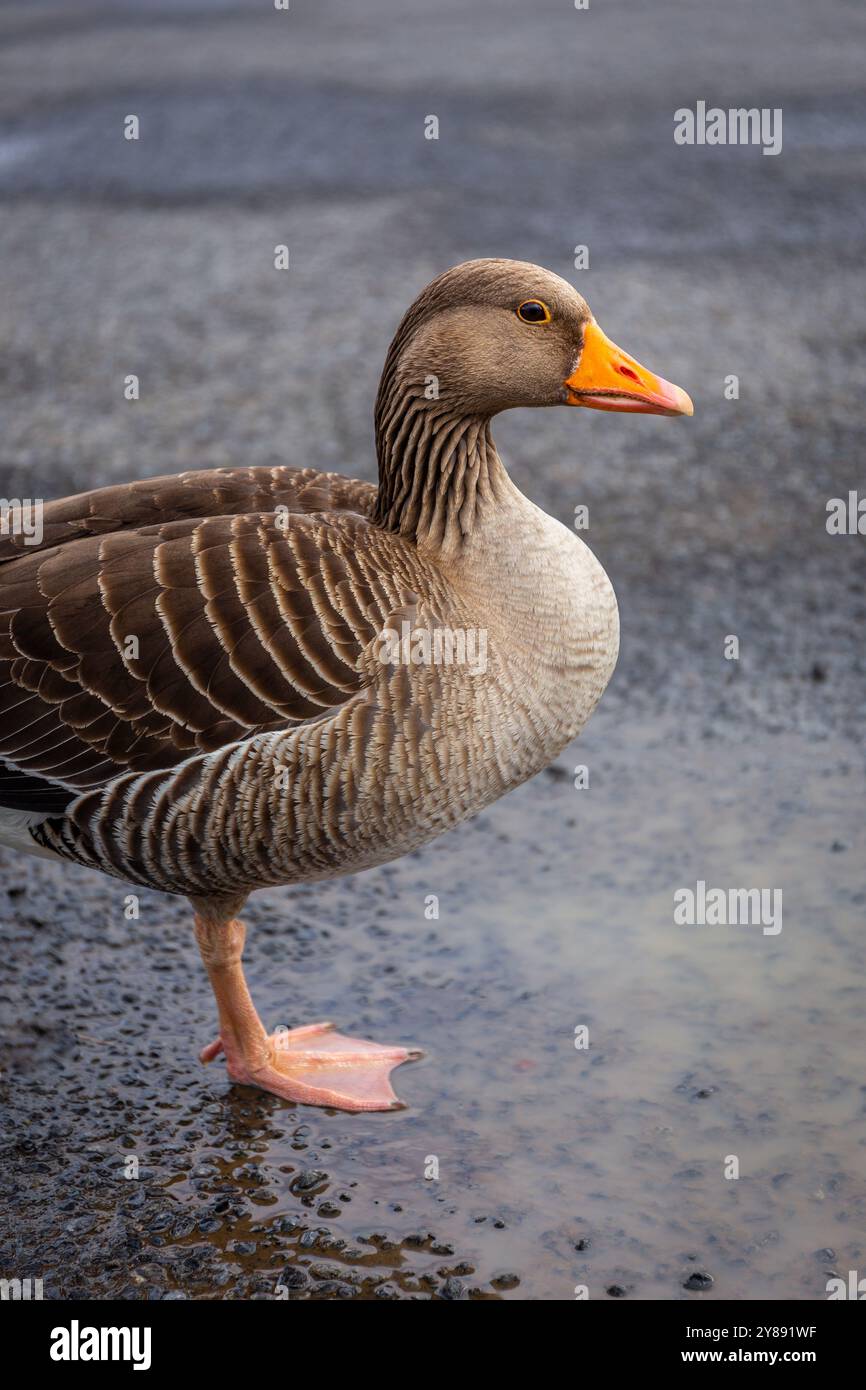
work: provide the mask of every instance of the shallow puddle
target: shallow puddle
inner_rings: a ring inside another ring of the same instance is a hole
[[[14,866],[14,967],[5,966],[4,1035],[16,1000],[23,1026],[20,1048],[6,1047],[5,1213],[19,1212],[2,1265],[44,1279],[48,1296],[572,1298],[583,1285],[591,1298],[822,1298],[831,1273],[862,1267],[866,1237],[863,1056],[863,775],[847,745],[768,736],[748,748],[719,739],[679,742],[671,726],[647,725],[629,736],[602,713],[557,766],[419,855],[358,877],[298,891],[263,890],[247,909],[250,988],[269,1027],[330,1016],[344,1029],[423,1046],[427,1057],[394,1073],[404,1112],[353,1117],[304,1109],[228,1084],[217,1063],[203,1070],[194,1058],[213,1028],[208,990],[182,905],[147,894],[139,923],[123,922],[123,885],[45,864]],[[708,887],[781,889],[783,927],[675,925],[673,892],[703,880]],[[576,791],[571,777],[578,760],[589,768],[589,788]]]

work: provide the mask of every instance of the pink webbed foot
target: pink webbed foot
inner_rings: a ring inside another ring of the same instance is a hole
[[[248,1057],[235,1045],[221,1036],[201,1051],[200,1060],[205,1063],[212,1061],[220,1052],[225,1051],[229,1077],[234,1082],[256,1086],[296,1103],[331,1107],[353,1112],[402,1109],[390,1083],[390,1073],[396,1066],[422,1056],[418,1049],[385,1046],[339,1034],[331,1023],[318,1023],[293,1029],[278,1029],[266,1039],[255,1057]]]

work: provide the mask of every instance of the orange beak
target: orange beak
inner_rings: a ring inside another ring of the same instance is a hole
[[[666,415],[693,415],[693,402],[682,389],[651,373],[607,338],[593,319],[586,324],[583,349],[576,369],[565,381],[566,403],[605,410],[628,411]]]

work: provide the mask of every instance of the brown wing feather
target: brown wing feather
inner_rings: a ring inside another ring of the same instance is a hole
[[[341,705],[360,689],[359,656],[406,593],[377,552],[387,539],[350,505],[367,506],[372,488],[310,471],[255,469],[189,474],[65,499],[46,508],[46,543],[0,564],[0,760],[0,805],[54,809],[79,792],[104,785],[123,772],[173,767],[194,752],[209,752],[248,735],[312,719]],[[266,496],[270,505],[285,511],[181,517],[154,523],[153,512],[214,505],[239,507],[245,498]],[[337,506],[326,514],[306,515],[300,508],[326,496]]]
[[[187,471],[101,488],[46,503],[43,510],[43,535],[39,546],[31,545],[22,534],[0,535],[0,561],[90,536],[100,536],[167,522],[275,511],[283,506],[290,513],[353,512],[365,517],[371,516],[377,491],[373,485],[336,474],[284,467],[226,468]]]

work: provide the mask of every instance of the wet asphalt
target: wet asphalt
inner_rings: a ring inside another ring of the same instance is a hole
[[[250,987],[269,1025],[331,1015],[345,1030],[423,1046],[426,1059],[395,1074],[405,1112],[355,1118],[296,1108],[240,1087],[195,1060],[213,1030],[213,1006],[182,901],[143,893],[139,921],[126,920],[121,883],[2,851],[0,995],[0,1277],[43,1277],[47,1297],[206,1298],[449,1298],[569,1299],[580,1284],[595,1298],[820,1298],[828,1277],[866,1259],[863,1088],[864,537],[827,535],[826,501],[866,487],[862,462],[864,13],[853,0],[705,6],[674,0],[570,7],[564,3],[293,0],[288,15],[251,0],[29,4],[0,9],[0,493],[50,498],[103,483],[208,465],[289,463],[373,477],[371,408],[385,347],[402,310],[435,272],[473,255],[534,259],[573,280],[612,339],[693,395],[695,418],[681,421],[581,412],[523,412],[497,421],[496,439],[519,487],[563,522],[588,505],[588,541],[613,579],[624,625],[619,669],[585,736],[553,769],[418,855],[349,880],[255,895],[248,906]],[[778,937],[674,928],[672,888],[699,880],[784,887],[786,924]],[[674,145],[673,111],[698,102],[783,109],[783,151]],[[290,271],[273,270],[275,244],[290,246]],[[141,400],[123,401],[126,374],[140,376]],[[590,790],[574,790],[576,763],[590,765]],[[141,139],[122,140],[127,114],[139,115]],[[722,1176],[730,1153],[743,1161],[739,1183]],[[739,662],[722,657],[728,634],[740,638]],[[423,915],[430,892],[443,904],[438,922]],[[589,268],[574,269],[574,246],[589,247]],[[582,1055],[572,1040],[585,1023],[592,1043]],[[439,117],[439,140],[423,139],[427,116]]]

